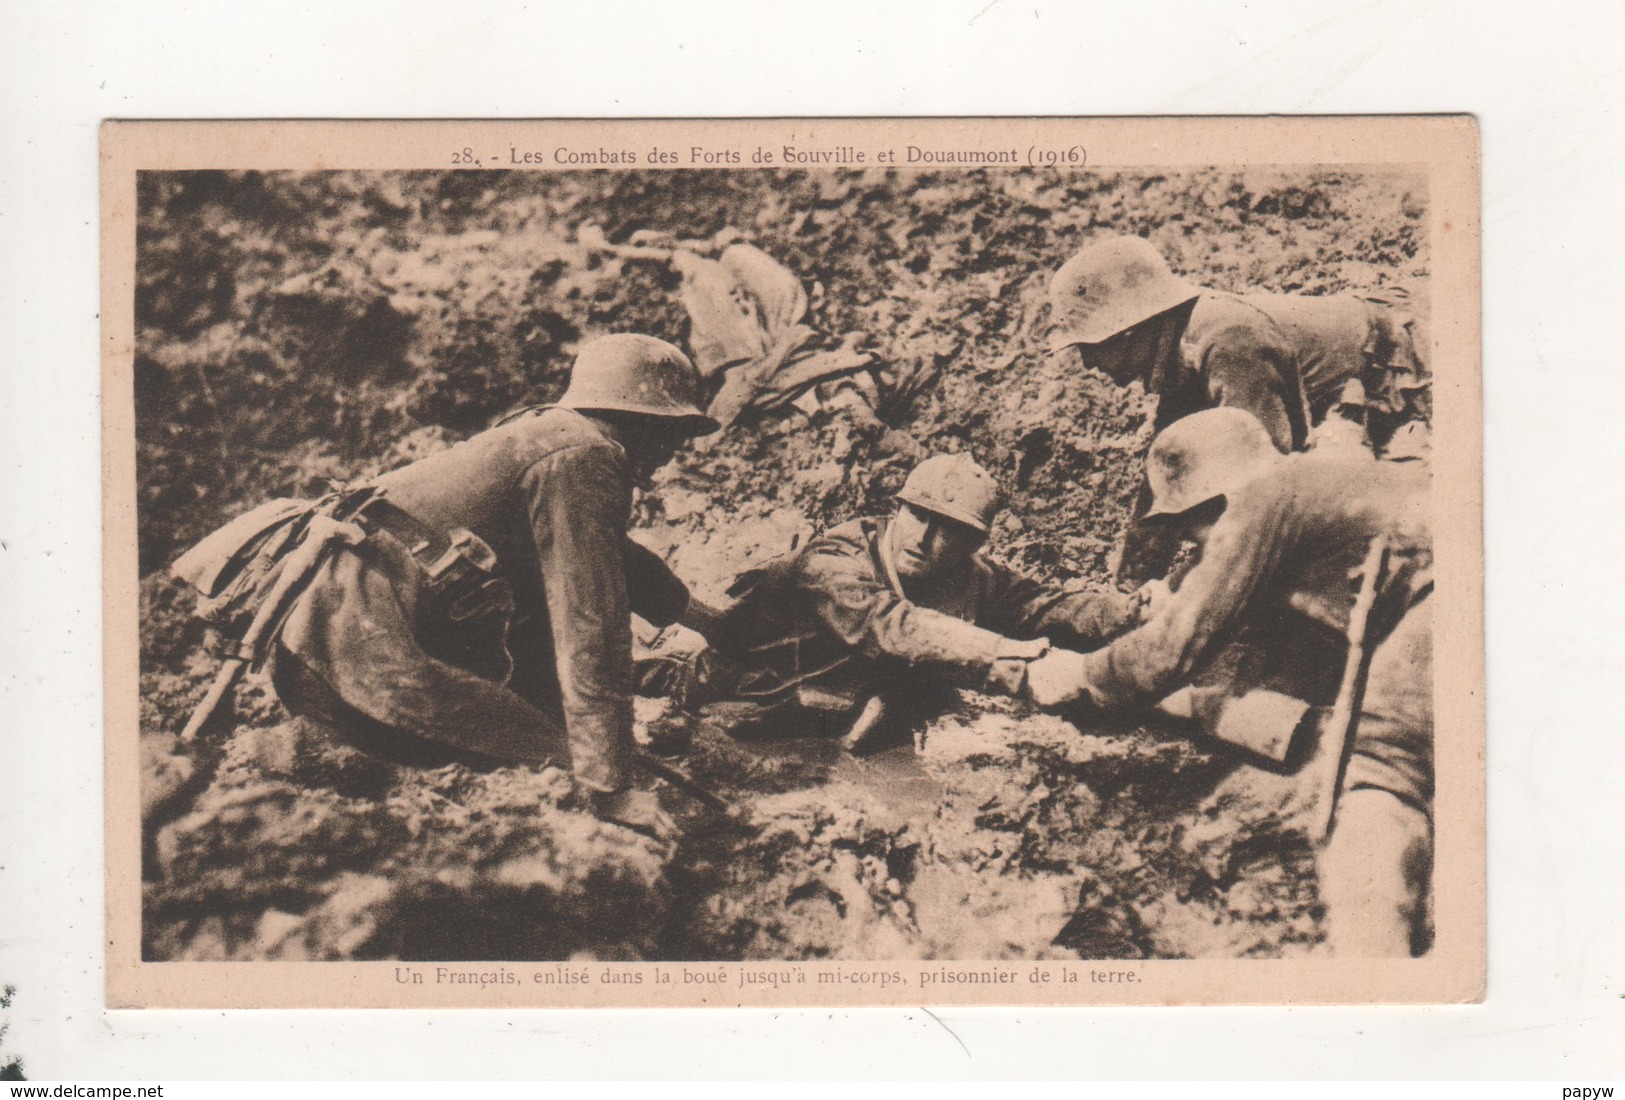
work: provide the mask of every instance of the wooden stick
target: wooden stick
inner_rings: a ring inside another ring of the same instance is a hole
[[[1334,828],[1337,803],[1355,737],[1369,663],[1366,643],[1369,619],[1387,565],[1388,543],[1386,536],[1378,535],[1371,540],[1360,574],[1361,585],[1350,613],[1346,633],[1349,649],[1337,698],[1328,725],[1336,755],[1329,788],[1324,792],[1322,822],[1317,839],[1324,841]]]
[[[640,749],[635,756],[637,764],[651,774],[664,780],[686,793],[708,808],[725,815],[731,811],[730,805],[719,796],[676,767],[662,762]]]

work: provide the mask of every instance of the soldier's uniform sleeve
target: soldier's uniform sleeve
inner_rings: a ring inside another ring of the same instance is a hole
[[[632,671],[631,634],[626,572],[626,529],[630,506],[630,483],[625,456],[612,447],[583,444],[554,452],[527,468],[523,478],[554,649],[563,709],[575,774],[587,786],[607,792],[627,785],[633,750]]]
[[[687,609],[690,597],[688,588],[657,554],[628,537],[624,541],[625,569],[630,610],[655,626],[664,628],[677,621]]]
[[[901,598],[878,575],[865,550],[823,538],[810,546],[798,565],[795,580],[812,612],[825,628],[867,658],[889,658],[943,675],[968,687],[1005,686],[988,684],[996,663],[1010,645],[1010,640],[989,630]]]
[[[1263,424],[1279,452],[1288,453],[1303,446],[1308,435],[1294,366],[1289,349],[1266,333],[1245,325],[1229,325],[1214,333],[1197,350],[1197,366],[1214,406],[1239,408],[1253,414]]]
[[[1277,568],[1292,537],[1283,498],[1266,485],[1262,491],[1238,494],[1210,535],[1201,558],[1166,608],[1152,620],[1085,658],[1085,685],[1094,701],[1105,708],[1146,704],[1161,698],[1186,680],[1243,621],[1258,590]]]
[[[1137,616],[1132,596],[1115,592],[1088,592],[1066,593],[1036,581],[986,558],[977,562],[983,590],[976,617],[977,624],[1009,638],[1046,638],[1065,648],[1087,650],[1099,647],[1133,625]]]

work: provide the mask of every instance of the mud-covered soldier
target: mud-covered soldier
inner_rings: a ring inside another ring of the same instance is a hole
[[[1252,636],[1284,651],[1348,636],[1362,582],[1375,595],[1360,643],[1370,660],[1336,805],[1336,823],[1321,856],[1320,888],[1327,910],[1328,945],[1336,954],[1364,957],[1400,957],[1424,946],[1432,847],[1433,747],[1431,604],[1432,554],[1426,465],[1313,453],[1283,456],[1255,417],[1236,409],[1216,409],[1188,416],[1157,436],[1147,460],[1156,522],[1174,525],[1201,546],[1201,559],[1155,617],[1101,650],[1082,656],[1080,674],[1073,681],[1034,677],[1031,692],[1039,703],[1054,705],[1085,699],[1106,710],[1150,705],[1189,681],[1228,639],[1249,626],[1269,624]],[[1387,548],[1387,565],[1365,582],[1371,545],[1380,536]]]
[[[680,349],[648,336],[620,333],[583,346],[558,404],[525,409],[466,442],[383,475],[373,485],[379,495],[355,518],[366,539],[324,561],[286,621],[272,656],[273,686],[290,711],[322,719],[383,752],[425,741],[497,759],[570,767],[601,815],[647,832],[663,833],[669,826],[652,791],[634,786],[631,613],[663,626],[681,617],[688,606],[688,592],[660,560],[627,537],[634,484],[668,461],[685,440],[716,428],[697,407],[698,373]],[[440,580],[444,563],[460,559],[482,557],[486,582],[449,592]]]
[[[1159,430],[1193,412],[1212,407],[1240,408],[1254,415],[1281,453],[1304,450],[1313,443],[1315,427],[1329,416],[1349,419],[1380,453],[1399,425],[1428,419],[1430,409],[1427,335],[1405,289],[1371,296],[1232,294],[1201,287],[1176,276],[1155,246],[1142,238],[1113,236],[1093,241],[1068,260],[1051,279],[1049,297],[1055,325],[1050,348],[1059,353],[1076,346],[1085,365],[1124,385],[1138,379],[1158,401],[1154,426]],[[1164,568],[1173,548],[1138,525],[1130,531],[1122,568],[1124,578],[1137,578]],[[1149,498],[1143,491],[1137,514],[1143,514]]]
[[[853,750],[881,743],[904,724],[898,717],[932,697],[934,688],[957,686],[1013,694],[1022,691],[1031,665],[1078,657],[1059,646],[1095,647],[1136,621],[1150,594],[1065,593],[1022,576],[981,553],[1001,504],[992,475],[965,455],[939,455],[923,461],[906,479],[891,517],[857,519],[834,527],[799,552],[741,576],[729,592],[738,598],[705,633],[721,660],[712,668],[697,700],[756,700],[766,707],[788,704],[823,712]]]

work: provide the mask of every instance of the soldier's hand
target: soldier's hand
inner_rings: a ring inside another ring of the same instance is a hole
[[[714,633],[722,618],[724,610],[709,604],[691,595],[687,606],[682,616],[678,619],[678,624],[708,638]]]
[[[1076,701],[1086,695],[1086,684],[1084,670],[1085,655],[1062,649],[1053,649],[1045,656],[1027,664],[1026,693],[1029,699],[1038,706],[1048,708]]]
[[[678,837],[678,828],[675,821],[661,808],[657,795],[651,791],[630,788],[625,790],[596,796],[596,809],[600,817],[640,833],[665,845],[671,844]]]
[[[1165,580],[1156,579],[1145,583],[1131,597],[1138,621],[1142,623],[1149,621],[1161,613],[1166,607],[1173,595],[1171,588]]]
[[[1043,657],[1050,650],[1050,642],[1045,638],[1030,640],[1005,639],[999,647],[991,664],[983,686],[985,690],[1012,695],[1020,694],[1030,663]]]

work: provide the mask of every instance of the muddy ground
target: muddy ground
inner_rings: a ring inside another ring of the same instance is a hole
[[[182,752],[174,738],[213,672],[188,595],[162,568],[191,542],[246,506],[275,495],[310,495],[450,444],[515,404],[556,396],[578,343],[606,331],[643,331],[683,344],[688,324],[668,265],[601,249],[651,231],[700,240],[731,227],[797,272],[812,292],[809,323],[832,340],[853,332],[875,359],[874,383],[828,393],[823,408],[746,422],[666,468],[636,506],[636,532],[702,594],[717,599],[735,572],[849,516],[883,511],[911,465],[929,452],[969,450],[1007,486],[1011,503],[990,541],[993,555],[1061,585],[1106,586],[1149,432],[1147,400],[1043,351],[1046,277],[1093,231],[1147,234],[1185,275],[1220,288],[1325,293],[1425,275],[1424,195],[1410,179],[1353,172],[1265,173],[806,172],[146,174],[141,181],[136,374],[142,587],[142,760],[146,802],[144,953],[154,959],[724,959],[1284,956],[1313,950],[1320,923],[1299,787],[1167,722],[1111,724],[1034,713],[1021,704],[962,692],[922,720],[921,737],[860,760],[794,730],[738,731],[716,715],[689,718],[659,699],[639,701],[639,732],[736,807],[726,819],[667,789],[686,834],[674,852],[576,811],[568,774],[525,767],[483,770],[370,756],[287,714],[253,677],[205,745]]]

